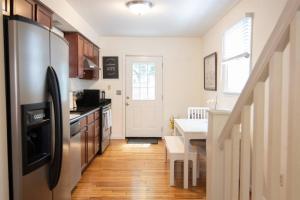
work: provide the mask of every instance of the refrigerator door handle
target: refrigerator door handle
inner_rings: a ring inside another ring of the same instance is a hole
[[[54,152],[52,157],[52,161],[49,168],[49,178],[48,183],[50,190],[54,189],[58,183],[61,171],[62,163],[63,141],[63,133],[62,112],[61,97],[60,93],[59,82],[55,71],[50,65],[47,70],[47,83],[48,91],[51,96],[53,101],[54,115],[55,128],[54,133],[55,131],[55,137]]]

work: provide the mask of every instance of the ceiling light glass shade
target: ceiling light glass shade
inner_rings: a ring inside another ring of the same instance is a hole
[[[137,15],[142,15],[146,13],[153,7],[153,3],[149,1],[140,1],[136,0],[138,1],[130,1],[126,3],[126,5],[130,10],[133,13]]]

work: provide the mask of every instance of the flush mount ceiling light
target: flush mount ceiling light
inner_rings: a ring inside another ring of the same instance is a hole
[[[135,1],[130,1],[126,3],[126,5],[129,9],[129,10],[135,14],[140,15],[142,15],[149,11],[153,6],[153,3],[149,1],[141,0],[133,0]]]

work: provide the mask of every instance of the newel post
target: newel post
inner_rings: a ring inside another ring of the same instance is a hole
[[[206,147],[207,151],[207,200],[224,200],[224,170],[224,152],[218,144],[218,140],[221,134],[223,128],[226,123],[230,113],[229,111],[217,111],[213,110],[209,112],[209,116],[208,135]]]

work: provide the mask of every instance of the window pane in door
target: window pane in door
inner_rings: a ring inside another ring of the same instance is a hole
[[[132,66],[132,99],[135,100],[155,100],[155,94],[156,68],[154,63],[134,63]]]

